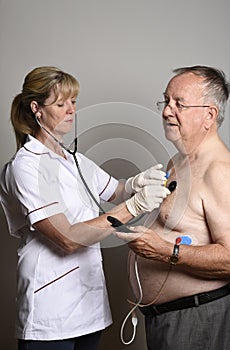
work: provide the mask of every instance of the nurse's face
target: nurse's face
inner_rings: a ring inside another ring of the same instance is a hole
[[[61,92],[55,102],[55,97],[54,93],[50,93],[52,94],[46,100],[43,107],[42,105],[39,109],[41,116],[40,121],[42,125],[54,134],[62,136],[69,132],[71,129],[74,121],[76,110],[76,96],[70,96],[64,99]]]

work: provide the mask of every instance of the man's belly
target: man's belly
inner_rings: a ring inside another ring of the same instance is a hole
[[[131,251],[128,264],[130,282],[134,295],[134,301],[139,300],[140,292],[137,281],[137,277],[135,271],[135,264],[137,264],[138,272],[143,295],[142,303],[147,304],[151,303],[158,304],[166,302],[187,296],[216,289],[226,284],[226,281],[216,280],[206,280],[190,275],[180,267],[158,262],[154,262],[137,256]]]

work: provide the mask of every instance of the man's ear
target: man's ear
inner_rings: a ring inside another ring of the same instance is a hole
[[[210,129],[213,124],[214,122],[215,124],[218,114],[218,108],[215,106],[211,106],[209,107],[208,108],[208,112],[205,118],[205,127],[207,130]]]

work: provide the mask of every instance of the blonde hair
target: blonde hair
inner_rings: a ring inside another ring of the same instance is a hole
[[[79,84],[76,78],[69,74],[55,67],[49,66],[44,66],[42,67],[38,67],[29,72],[25,78],[23,85],[22,92],[17,95],[14,99],[11,106],[11,122],[13,126],[16,138],[17,148],[18,149],[24,145],[28,134],[35,136],[39,128],[30,106],[32,101],[36,101],[39,106],[44,106],[45,100],[50,96],[51,92],[54,92],[55,99],[53,102],[57,99],[60,92],[62,93],[64,99],[75,96],[77,97],[79,90]]]

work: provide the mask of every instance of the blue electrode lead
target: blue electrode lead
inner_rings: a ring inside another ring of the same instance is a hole
[[[167,171],[165,177],[167,179],[168,179],[170,175],[170,171]]]

